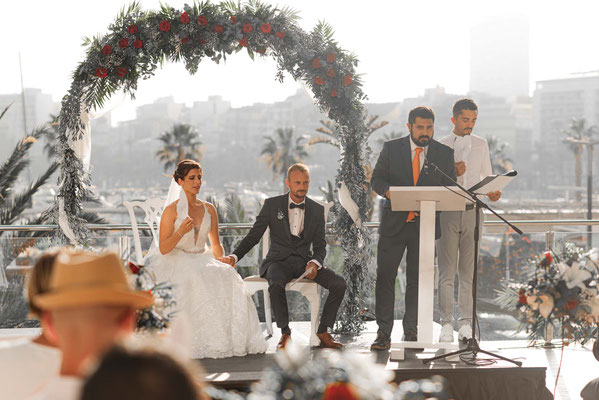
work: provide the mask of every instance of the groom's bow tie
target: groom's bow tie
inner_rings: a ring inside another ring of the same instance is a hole
[[[303,210],[305,207],[305,203],[298,204],[291,202],[289,207],[290,209],[299,208]]]

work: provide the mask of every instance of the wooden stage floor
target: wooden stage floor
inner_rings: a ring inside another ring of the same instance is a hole
[[[488,366],[470,366],[460,361],[455,362],[439,361],[424,365],[421,359],[435,356],[435,350],[426,350],[422,352],[406,350],[405,361],[389,361],[389,352],[370,352],[369,348],[376,335],[376,323],[368,321],[366,330],[359,336],[337,336],[347,349],[370,355],[377,363],[385,364],[386,368],[395,371],[398,381],[437,374],[444,375],[450,379],[453,373],[457,379],[484,382],[486,378],[496,383],[504,379],[508,382],[513,382],[514,378],[527,374],[541,382],[544,376],[546,390],[543,396],[540,392],[538,399],[552,398],[562,352],[560,347],[549,349],[528,347],[526,341],[481,342],[481,348],[523,362],[523,367],[519,368],[510,363],[500,360]],[[274,336],[268,339],[269,348],[266,354],[216,360],[210,359],[198,360],[205,372],[205,380],[216,386],[241,390],[246,389],[251,383],[260,379],[261,371],[274,363],[274,356],[279,338],[279,332],[276,328]],[[594,359],[589,346],[571,345],[564,349],[561,369],[555,398],[560,400],[579,399],[581,390],[588,381],[599,376],[599,362]],[[301,345],[308,346],[309,322],[291,322],[292,339]],[[400,341],[402,336],[401,321],[396,321],[392,337],[392,341]],[[315,358],[324,351],[331,351],[314,348],[310,350]],[[439,336],[440,326],[434,323],[435,337]],[[481,353],[479,359],[492,358]]]

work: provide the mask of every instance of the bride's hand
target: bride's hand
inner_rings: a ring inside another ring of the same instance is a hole
[[[223,263],[225,263],[230,265],[233,267],[235,267],[235,261],[233,257],[229,256],[224,256],[222,257],[218,257],[217,260]]]
[[[181,224],[177,231],[182,237],[184,235],[193,229],[193,221],[190,217],[186,217],[186,218]]]

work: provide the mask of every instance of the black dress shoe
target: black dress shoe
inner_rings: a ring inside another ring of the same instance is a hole
[[[407,329],[404,333],[403,341],[407,341],[416,342],[417,340],[417,330],[413,329]]]
[[[390,336],[383,332],[379,330],[377,333],[377,337],[370,347],[371,350],[380,351],[389,350],[391,346],[391,343]]]

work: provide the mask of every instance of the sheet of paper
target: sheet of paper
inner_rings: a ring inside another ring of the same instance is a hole
[[[307,270],[298,278],[289,285],[289,288],[293,287],[295,284],[299,282],[309,274],[312,272],[313,268],[314,267],[312,267]]]

